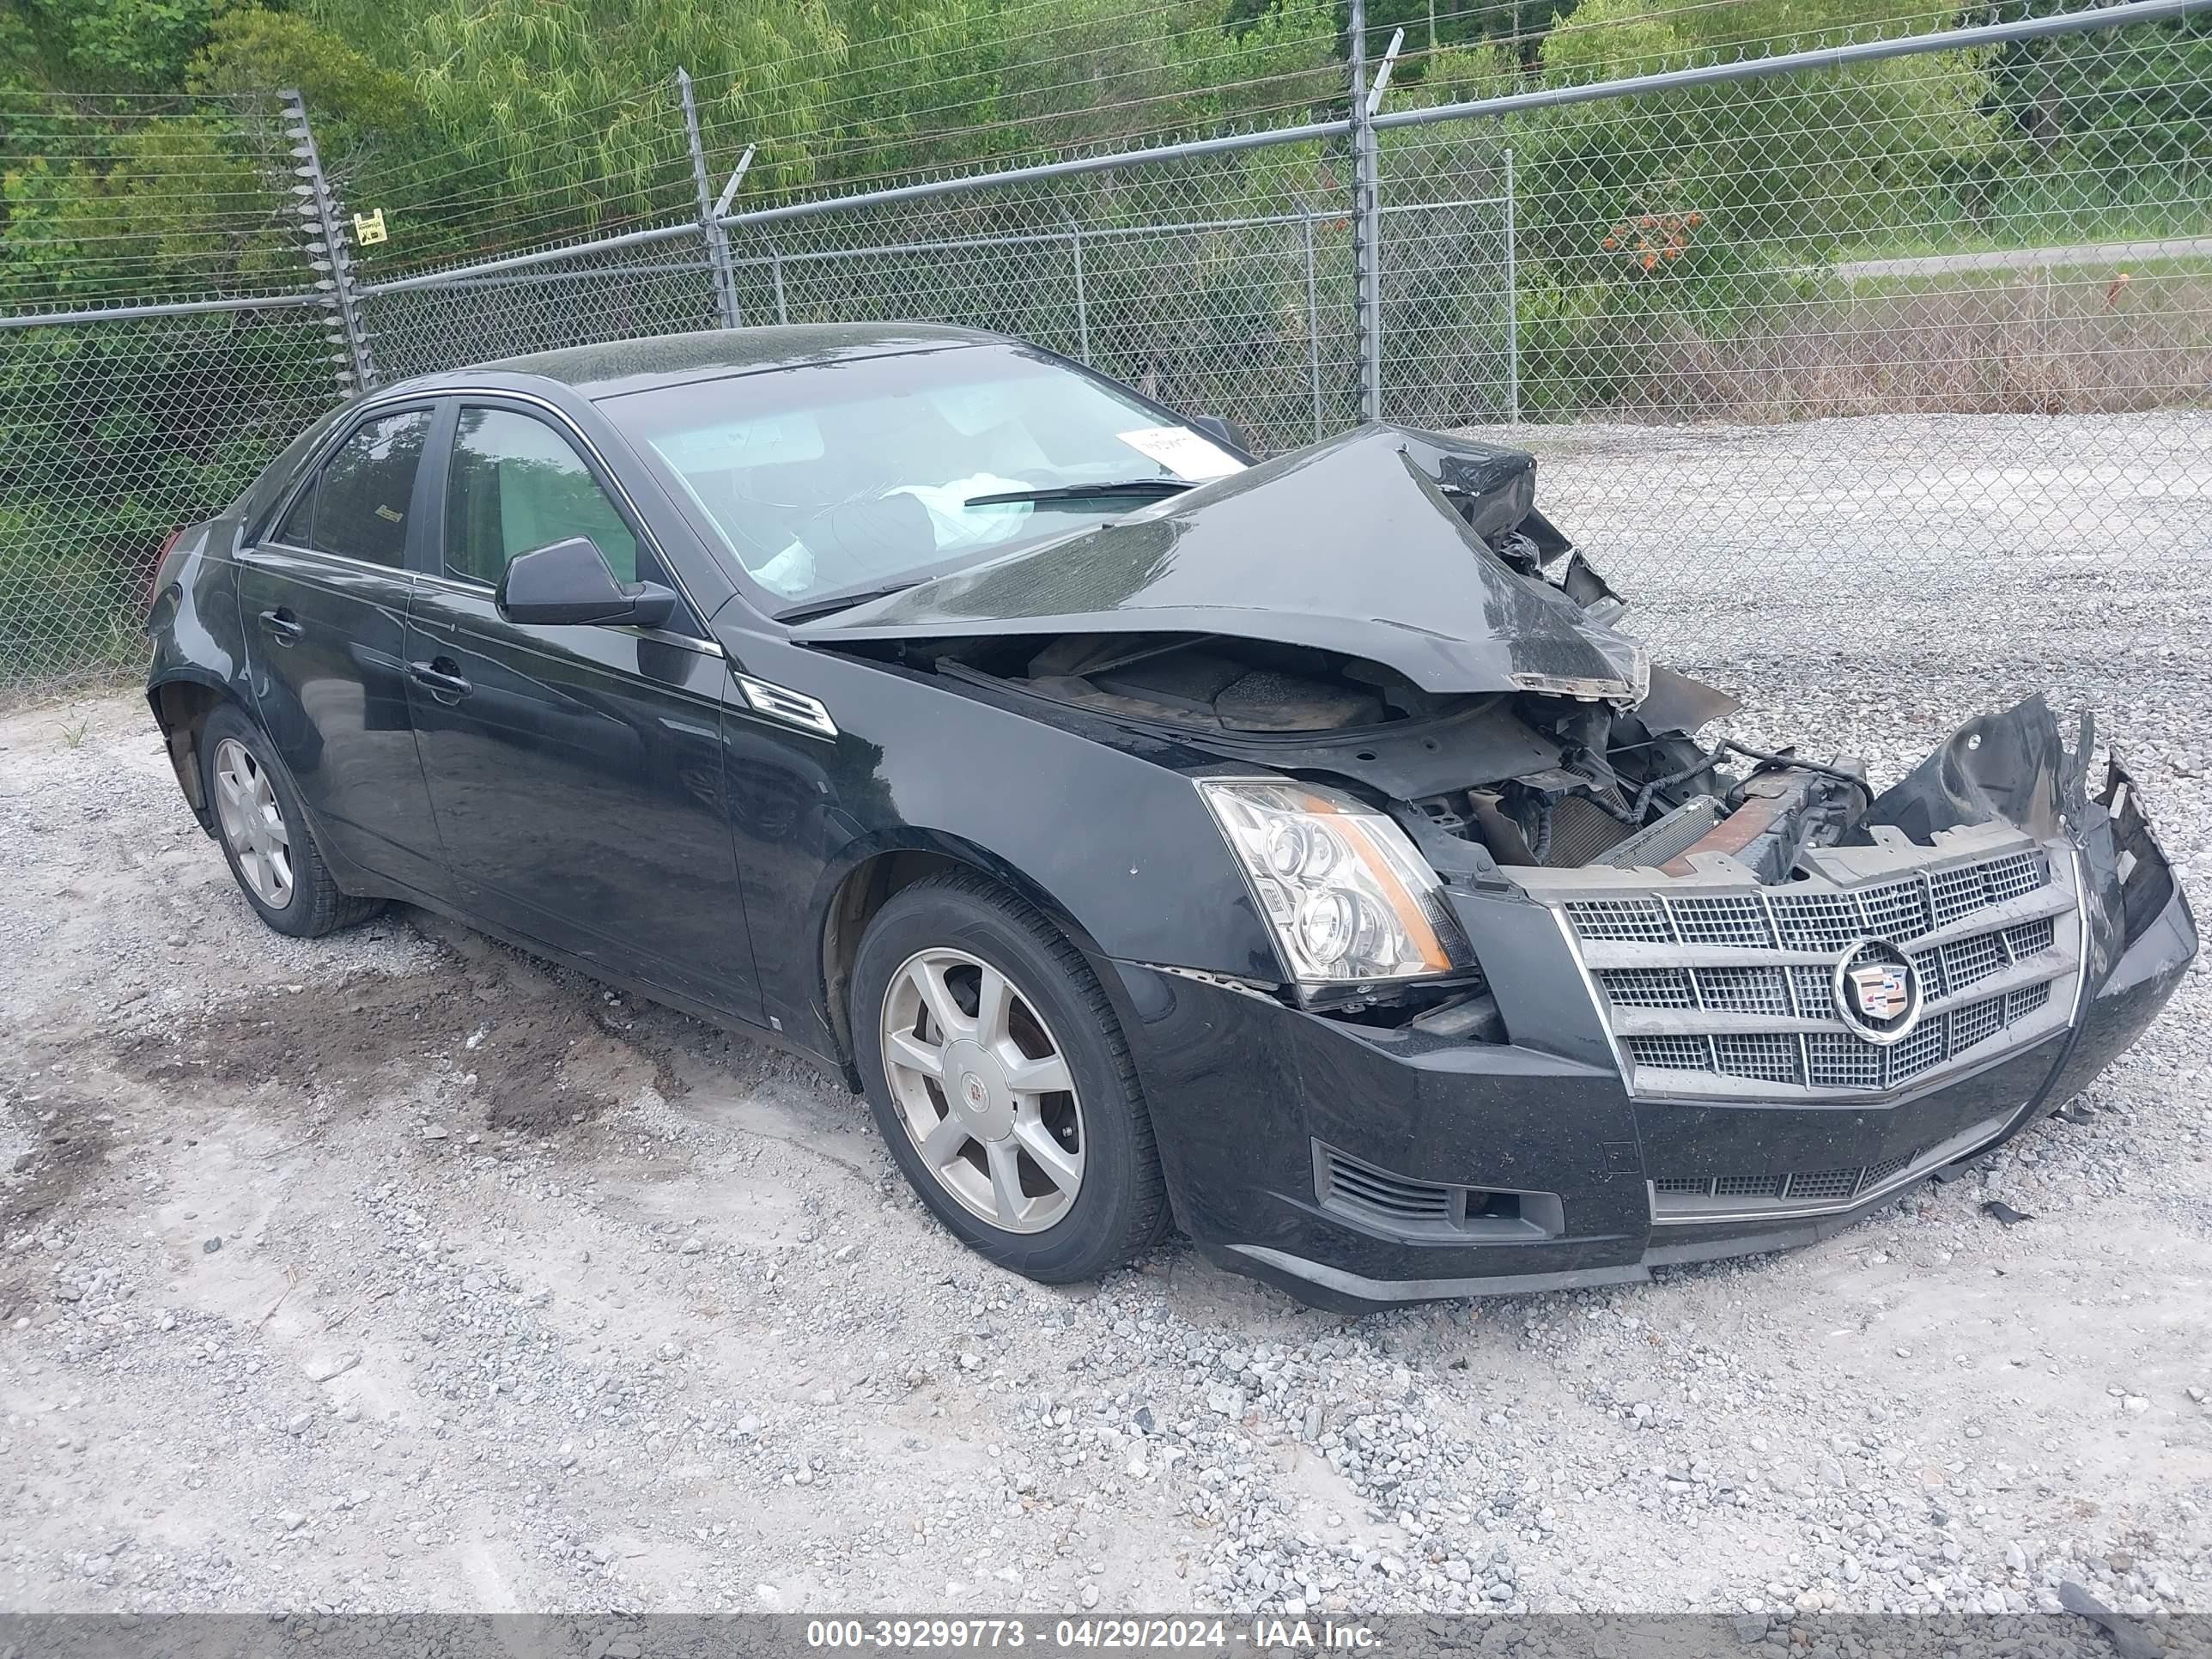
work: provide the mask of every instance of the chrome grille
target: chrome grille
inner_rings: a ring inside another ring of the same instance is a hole
[[[2039,851],[2019,854],[1958,869],[1936,872],[1929,879],[1936,926],[1943,927],[1976,911],[2023,896],[2049,882],[2049,864]]]
[[[1946,1060],[1958,1055],[2048,1003],[2048,983],[1941,1012],[1930,1011],[1905,1039],[1890,1046],[1874,1045],[1845,1030],[1799,1034],[1734,1032],[1705,1036],[1631,1036],[1625,1041],[1630,1059],[1638,1066],[1680,1071],[1710,1071],[1726,1076],[1830,1089],[1881,1089],[1898,1087]]]
[[[1791,951],[1837,951],[1867,931],[1856,896],[1849,893],[1826,893],[1808,896],[1777,897],[1771,902],[1782,947]]]
[[[1950,988],[1944,978],[1942,948],[1933,948],[1912,954],[1909,959],[1921,982],[1923,998],[1939,999],[1948,994]]]
[[[1684,1006],[1701,1006],[1707,1010],[1785,1016],[1791,1012],[1788,976],[1777,969],[1763,968],[1702,968],[1694,971],[1695,1003]]]
[[[1790,988],[1795,998],[1797,1014],[1800,1018],[1840,1021],[1833,1003],[1832,987],[1832,969],[1822,968],[1793,967],[1786,970]]]
[[[2008,965],[2009,959],[2001,934],[1983,934],[1943,945],[1941,951],[1945,994],[1953,994]]]
[[[1952,868],[1844,887],[1814,880],[1759,892],[1567,899],[1564,908],[1589,957],[1623,1054],[1636,1068],[1677,1074],[1640,1081],[1657,1091],[1750,1094],[1768,1085],[1844,1093],[1899,1088],[2021,1021],[2047,1013],[2052,981],[2071,969],[2072,933],[2051,915],[1974,925],[1975,914],[2032,894],[2052,880],[2050,860],[2039,851],[2006,854]],[[1835,1003],[1835,962],[1855,939],[1925,939],[1911,955],[1925,1004],[1921,1020],[1901,1042],[1871,1044],[1844,1026]],[[2052,911],[2072,898],[2064,887],[2045,895],[2039,908]],[[1698,1085],[1683,1073],[1740,1080],[1742,1087]],[[1653,945],[1673,945],[1686,959],[1675,965]]]
[[[1656,898],[1577,902],[1567,906],[1570,918],[1583,939],[1631,942],[1673,943],[1674,938],[1664,908]]]
[[[1883,1049],[1850,1033],[1817,1034],[1805,1038],[1809,1083],[1816,1088],[1875,1089],[1883,1086]]]
[[[1951,1039],[1954,1052],[1961,1052],[2001,1030],[2005,1024],[2005,998],[1998,997],[1977,1002],[1960,1009],[1950,1016],[1952,1029]]]
[[[1706,1036],[1665,1036],[1632,1037],[1626,1040],[1631,1055],[1638,1065],[1697,1071],[1715,1069],[1711,1048]]]
[[[1800,1057],[1796,1037],[1787,1034],[1719,1034],[1712,1039],[1715,1050],[1715,1069],[1726,1074],[1787,1083],[1798,1081]]]
[[[1698,1006],[1688,970],[1680,969],[1631,969],[1613,970],[1607,977],[1607,994],[1618,1004],[1648,1008],[1691,1008]]]
[[[1896,942],[1916,938],[1929,931],[1929,903],[1926,886],[1919,879],[1885,884],[1862,890],[1857,896],[1869,933]]]
[[[1771,948],[1774,939],[1765,904],[1755,896],[1692,899],[1677,902],[1668,906],[1681,944]]]

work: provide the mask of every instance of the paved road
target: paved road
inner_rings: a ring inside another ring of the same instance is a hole
[[[2212,235],[1990,251],[1846,262],[1837,265],[1837,275],[1847,280],[1873,277],[1937,275],[1983,270],[2023,270],[2063,265],[2103,265],[2196,256],[2212,256]]]

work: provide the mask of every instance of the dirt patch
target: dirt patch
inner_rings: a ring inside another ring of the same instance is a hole
[[[31,1149],[15,1155],[0,1194],[0,1237],[36,1225],[43,1214],[57,1207],[98,1174],[112,1144],[112,1115],[99,1101],[65,1086],[42,1091],[34,1085],[19,1101],[36,1115],[36,1142]]]
[[[618,1012],[602,1006],[608,995],[583,984],[561,985],[534,967],[505,963],[495,947],[479,947],[446,972],[401,978],[365,974],[330,985],[307,985],[231,1004],[175,1024],[137,1031],[114,1044],[110,1064],[123,1077],[162,1086],[252,1088],[270,1085],[309,1091],[326,1108],[362,1107],[384,1095],[406,1094],[440,1115],[449,1107],[459,1127],[525,1132],[540,1136],[582,1125],[650,1086],[669,1097],[682,1087],[666,1062],[647,1057],[629,1039]]]

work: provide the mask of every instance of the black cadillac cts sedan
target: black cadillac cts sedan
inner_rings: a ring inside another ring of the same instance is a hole
[[[312,937],[398,901],[428,908],[706,1019],[796,1047],[866,1092],[893,1155],[943,1224],[995,1262],[1049,1282],[1099,1274],[1178,1225],[1215,1261],[1342,1310],[1487,1291],[1634,1280],[1662,1265],[1812,1240],[2007,1137],[2081,1088],[2154,1017],[2197,949],[2191,915],[2124,772],[2087,780],[2087,726],[2068,738],[2038,699],[1970,724],[1879,795],[1858,767],[1701,738],[1730,700],[1658,666],[1616,625],[1622,602],[1535,506],[1531,458],[1468,441],[1372,425],[1255,465],[1218,422],[1188,420],[1053,355],[1001,337],[920,325],[741,330],[567,350],[416,380],[363,398],[309,430],[236,504],[174,539],[156,579],[149,697],[185,796],[270,927]]]

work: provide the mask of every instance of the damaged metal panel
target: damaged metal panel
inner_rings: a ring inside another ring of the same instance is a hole
[[[1533,508],[1533,457],[1469,441],[1374,425],[1273,459],[1101,525],[797,627],[793,637],[816,644],[1061,634],[1212,634],[1318,648],[1382,664],[1432,693],[1534,692],[1631,704],[1645,693],[1650,665],[1641,644],[1598,621],[1539,571],[1539,562],[1565,544]],[[1499,552],[1504,541],[1522,568]]]

